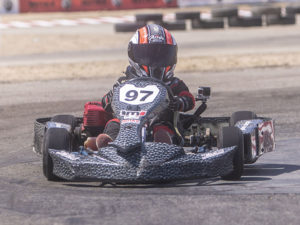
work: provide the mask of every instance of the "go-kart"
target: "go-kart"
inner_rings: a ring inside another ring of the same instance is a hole
[[[115,115],[120,121],[120,130],[116,139],[104,147],[94,151],[84,147],[84,141],[89,137],[96,136],[103,131],[103,126],[110,116],[103,109],[100,103],[91,103],[84,113],[84,117],[75,117],[71,115],[58,115],[47,118],[39,118],[35,121],[34,144],[34,151],[42,155],[43,163],[43,172],[48,180],[82,180],[123,183],[149,183],[220,176],[226,180],[238,180],[242,176],[244,164],[254,163],[260,156],[267,152],[273,151],[275,147],[274,136],[274,127],[273,120],[269,118],[259,117],[254,113],[249,111],[241,111],[233,113],[231,117],[200,117],[206,108],[206,103],[210,96],[210,87],[200,87],[195,100],[203,102],[192,114],[175,112],[173,120],[178,142],[177,144],[171,144],[154,142],[151,125],[159,116],[160,112],[167,109],[169,104],[173,99],[172,91],[163,82],[148,78],[136,78],[125,82],[114,88],[113,93],[112,107]]]

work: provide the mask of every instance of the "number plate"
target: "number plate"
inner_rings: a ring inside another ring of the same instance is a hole
[[[120,88],[120,101],[125,103],[133,105],[137,105],[149,103],[153,102],[156,97],[159,93],[159,90],[157,86],[153,85],[149,85],[145,87],[140,88],[135,86],[131,84],[125,84],[124,86]]]

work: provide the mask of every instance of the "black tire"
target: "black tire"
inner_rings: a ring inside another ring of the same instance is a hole
[[[286,14],[299,14],[300,12],[300,6],[287,6],[285,10]]]
[[[146,22],[138,22],[136,23],[118,23],[114,25],[114,28],[116,32],[134,32],[140,28],[146,25]]]
[[[240,129],[236,127],[224,127],[219,129],[218,142],[217,144],[218,148],[224,148],[233,146],[237,146],[237,149],[234,156],[233,161],[233,171],[228,174],[222,175],[221,178],[225,180],[239,180],[241,177],[243,173],[244,167],[244,140],[243,135]]]
[[[228,26],[231,27],[249,27],[262,26],[262,17],[255,17],[245,18],[237,17],[233,17],[228,19]]]
[[[178,21],[174,22],[165,22],[161,25],[168,30],[186,30],[186,25],[185,21]]]
[[[137,22],[144,22],[153,21],[157,23],[161,23],[163,20],[163,14],[137,14],[135,15],[136,21]]]
[[[267,26],[274,25],[292,25],[296,24],[296,16],[294,15],[289,15],[282,17],[283,16],[273,15],[267,15],[266,18],[266,24]]]
[[[67,124],[71,126],[72,130],[76,127],[77,123],[77,122],[76,118],[72,115],[56,115],[50,119],[52,120],[50,121],[55,122]]]
[[[39,118],[35,120],[34,125],[34,130],[33,147],[34,152],[35,152],[41,155],[42,153],[42,149],[44,136],[46,127],[46,123],[52,119],[50,118]]]
[[[192,20],[192,29],[213,29],[224,28],[224,22],[223,18],[214,18],[216,19],[206,20]]]
[[[190,20],[196,19],[200,19],[200,12],[178,12],[175,14],[176,20],[183,20],[192,19]]]
[[[238,111],[236,112],[235,112],[231,115],[230,120],[229,122],[230,126],[234,126],[237,122],[243,120],[247,120],[256,119],[257,117],[257,116],[254,112],[250,111]]]
[[[238,15],[238,8],[234,7],[235,8],[220,8],[214,9],[211,11],[212,17],[218,18],[231,17],[237,17]]]
[[[254,16],[270,15],[279,15],[277,16],[281,15],[281,8],[279,7],[253,7],[251,10],[253,16],[256,17]]]
[[[44,139],[43,150],[42,149],[43,157],[43,172],[45,177],[50,181],[56,181],[61,179],[59,178],[53,174],[53,162],[51,157],[49,153],[49,149],[64,150],[69,150],[71,145],[69,132],[65,129],[61,128],[51,128],[46,131]]]

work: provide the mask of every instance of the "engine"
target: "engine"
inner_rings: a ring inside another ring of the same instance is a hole
[[[100,102],[94,101],[96,102],[87,102],[84,107],[83,123],[82,128],[82,133],[86,134],[87,137],[95,137],[99,134],[102,133],[107,122],[112,118],[111,114],[106,112],[102,106],[101,102]]]

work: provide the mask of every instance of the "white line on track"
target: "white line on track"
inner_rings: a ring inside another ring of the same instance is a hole
[[[0,30],[8,29],[13,28],[20,28],[27,29],[33,27],[39,27],[50,28],[56,26],[77,26],[85,24],[88,25],[97,25],[105,23],[109,23],[113,24],[120,23],[135,22],[135,16],[121,16],[119,17],[105,17],[91,18],[67,19],[60,19],[45,21],[47,20],[36,20],[24,22],[22,21],[14,21],[6,23],[1,23],[0,21]],[[175,13],[172,13],[164,15],[164,21],[174,21],[175,19]],[[241,10],[239,12],[239,16],[246,17],[251,17],[251,11]],[[210,13],[201,13],[201,19],[206,20],[210,20],[212,17]]]
[[[124,16],[120,17],[110,17],[88,18],[84,18],[74,19],[72,20],[68,19],[44,20],[37,20],[22,22],[24,21],[14,21],[6,23],[1,23],[0,21],[0,30],[15,28],[22,28],[24,29],[33,27],[37,27],[50,28],[56,26],[77,26],[85,24],[88,25],[97,25],[105,23],[112,23],[110,24],[120,23],[135,22],[135,17],[133,16]],[[163,17],[167,20],[172,20],[175,18],[174,14],[168,14]]]
[[[28,28],[33,27],[31,25],[25,22],[17,21],[12,21],[10,24],[10,26],[17,28]]]
[[[48,28],[56,26],[76,26],[85,24],[88,25],[97,25],[105,23],[113,23],[111,24],[119,23],[134,22],[136,17],[132,16],[124,16],[122,17],[110,17],[88,18],[81,18],[72,20],[68,19],[64,19],[50,20],[49,21],[43,20],[36,20],[24,22],[22,21],[14,21],[7,23],[1,23],[0,21],[0,30],[8,29],[13,28],[22,28],[24,29],[34,27],[41,27]]]

